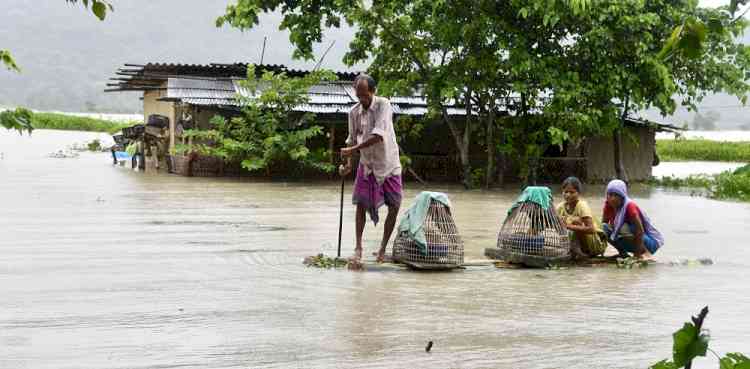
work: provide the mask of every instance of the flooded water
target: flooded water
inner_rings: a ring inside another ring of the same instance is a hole
[[[746,163],[730,162],[691,161],[686,161],[682,162],[663,162],[652,168],[652,176],[659,178],[667,176],[670,177],[684,178],[691,175],[702,174],[711,175],[720,173],[726,171],[734,170],[747,164]]]
[[[691,131],[680,132],[680,136],[687,139],[703,139],[717,141],[737,142],[750,141],[750,131]],[[675,134],[670,132],[659,132],[655,135],[657,139],[675,139]]]
[[[750,204],[718,201],[637,187],[633,195],[664,233],[667,243],[657,256],[662,262],[711,256],[716,262],[711,266],[671,266],[663,264],[643,269],[583,268],[560,270],[508,270],[477,266],[450,273],[423,273],[393,270],[350,271],[309,269],[300,264],[304,256],[320,253],[335,254],[339,200],[339,183],[274,183],[143,174],[111,165],[107,153],[84,153],[76,159],[48,159],[45,154],[98,135],[39,130],[30,138],[0,130],[0,290],[0,368],[244,368],[248,367],[437,368],[643,368],[671,354],[671,333],[706,304],[712,309],[707,321],[715,351],[750,351],[747,333],[750,329],[750,250],[747,239]],[[466,244],[466,259],[481,259],[484,247],[493,247],[499,224],[518,191],[468,192],[449,185],[428,188],[447,192],[453,201],[455,218]],[[346,205],[344,226],[345,256],[351,253],[353,241],[352,206]],[[367,225],[366,252],[375,251],[381,229]],[[586,196],[595,210],[601,207],[601,187],[590,187]],[[406,183],[405,206],[423,188]],[[716,368],[716,360],[704,359],[695,367]],[[427,341],[435,342],[430,354],[424,351]]]

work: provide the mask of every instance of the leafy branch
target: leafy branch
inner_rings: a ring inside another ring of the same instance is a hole
[[[21,71],[19,67],[16,63],[14,59],[8,50],[0,50],[0,59],[7,69],[11,71],[20,72]]]
[[[673,354],[672,361],[665,359],[658,362],[650,367],[650,369],[676,369],[680,368],[691,369],[693,360],[698,357],[705,357],[709,349],[719,359],[720,369],[750,369],[750,358],[740,353],[728,353],[725,357],[721,358],[714,352],[708,348],[710,337],[706,330],[703,327],[707,315],[709,311],[706,305],[698,315],[691,317],[691,322],[686,322],[682,328],[673,334]]]
[[[30,134],[33,131],[32,120],[33,113],[27,109],[20,107],[12,111],[8,110],[0,112],[0,126],[1,126],[7,129],[12,129],[17,130],[21,134],[25,131]]]
[[[107,1],[103,0],[80,0],[84,7],[88,10],[90,8],[92,12],[98,19],[103,21],[106,17],[107,11],[114,11],[113,5]],[[76,4],[79,0],[65,0],[66,2]]]

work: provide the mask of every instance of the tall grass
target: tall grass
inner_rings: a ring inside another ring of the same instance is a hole
[[[685,161],[689,160],[700,161],[750,162],[750,142],[728,142],[714,141],[699,139],[691,139],[689,140],[657,140],[656,145],[657,153],[661,161]]]
[[[131,126],[140,122],[129,122],[127,123],[115,122],[87,117],[81,117],[55,113],[33,113],[31,122],[34,129],[47,129],[102,132],[115,133],[125,127]]]

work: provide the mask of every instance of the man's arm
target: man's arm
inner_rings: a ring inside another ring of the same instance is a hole
[[[355,151],[369,147],[383,141],[383,137],[379,135],[375,134],[364,142],[355,145],[347,148],[342,148],[341,152],[344,157],[350,157]]]

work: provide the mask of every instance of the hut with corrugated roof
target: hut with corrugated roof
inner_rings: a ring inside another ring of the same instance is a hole
[[[128,91],[142,91],[143,109],[146,120],[153,115],[165,117],[168,124],[157,138],[152,137],[152,142],[163,142],[162,146],[172,153],[182,130],[190,128],[208,129],[210,119],[217,114],[229,117],[240,113],[240,104],[236,97],[247,93],[238,82],[246,78],[248,63],[222,64],[175,64],[149,63],[145,64],[124,64],[108,84],[107,92]],[[614,176],[612,137],[590,137],[577,146],[567,145],[560,150],[553,146],[540,160],[538,174],[541,181],[557,181],[572,174],[590,181],[602,181]],[[357,102],[352,83],[358,73],[336,72],[337,80],[318,84],[309,89],[309,103],[296,108],[301,112],[316,113],[316,124],[322,125],[326,131],[326,138],[312,144],[333,150],[341,146],[347,135],[347,113]],[[411,167],[412,173],[428,180],[445,181],[458,181],[461,170],[449,129],[441,124],[426,124],[421,139],[401,142],[402,150],[406,150],[412,160]],[[629,117],[626,121],[627,137],[632,138],[623,142],[623,152],[631,153],[623,157],[623,164],[631,180],[642,180],[650,177],[652,164],[658,160],[655,156],[655,131],[677,128]],[[410,96],[390,96],[396,120],[404,116],[424,118],[428,111],[427,99],[418,92]],[[257,75],[267,71],[283,72],[292,77],[306,75],[309,71],[290,69],[283,65],[255,65]],[[225,171],[214,161],[205,159],[209,168],[196,171],[206,175],[236,174],[233,171]],[[467,112],[459,106],[451,106],[446,110],[459,121]],[[514,178],[518,168],[508,164],[504,176]],[[485,156],[479,147],[472,155],[480,163]],[[190,169],[181,168],[183,174],[191,174]],[[159,165],[155,154],[152,165]]]

